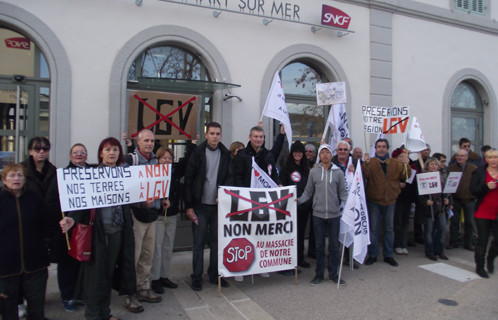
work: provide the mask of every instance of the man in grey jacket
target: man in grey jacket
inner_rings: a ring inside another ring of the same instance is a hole
[[[309,176],[305,190],[297,202],[299,204],[303,203],[313,197],[313,224],[315,233],[316,253],[316,262],[315,276],[310,283],[310,285],[316,285],[324,281],[325,261],[325,237],[327,230],[329,237],[329,247],[328,262],[329,280],[335,283],[338,283],[339,242],[340,220],[341,216],[340,211],[340,207],[341,201],[346,202],[348,195],[346,189],[344,176],[341,170],[331,162],[332,158],[332,151],[330,145],[324,144],[319,147],[318,154],[322,163],[311,170]],[[345,281],[341,279],[339,284],[346,285]]]

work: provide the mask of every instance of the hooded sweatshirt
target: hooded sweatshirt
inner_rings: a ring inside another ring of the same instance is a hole
[[[315,216],[324,219],[328,219],[335,218],[340,216],[340,207],[341,201],[346,202],[348,195],[346,189],[344,176],[342,170],[336,166],[332,164],[330,168],[327,170],[321,165],[311,169],[305,190],[301,196],[297,201],[298,204],[301,204],[312,198],[313,214]]]

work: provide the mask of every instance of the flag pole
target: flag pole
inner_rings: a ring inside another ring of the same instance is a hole
[[[365,130],[364,132],[363,130],[364,134],[365,148],[365,152],[369,152],[370,150],[367,145],[367,142]]]
[[[346,228],[344,236],[343,248],[342,249],[340,265],[338,278],[337,289],[339,289],[340,285],[341,276],[342,272],[342,268],[344,256],[345,247],[344,243],[346,242],[346,238],[348,227],[350,225],[346,224]],[[351,251],[350,254],[351,256]]]
[[[331,109],[333,117],[334,127],[334,131],[336,143],[336,149],[337,147],[337,143],[339,142],[337,132],[337,124],[335,120],[335,118],[334,105],[331,105]]]

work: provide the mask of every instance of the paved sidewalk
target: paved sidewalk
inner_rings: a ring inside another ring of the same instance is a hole
[[[491,275],[490,279],[475,278],[473,253],[460,248],[444,252],[451,260],[434,262],[425,258],[423,246],[419,245],[415,248],[410,248],[410,255],[394,257],[399,264],[398,268],[392,267],[382,261],[382,257],[373,266],[361,266],[359,270],[343,270],[343,279],[347,282],[347,286],[336,289],[336,285],[328,281],[316,286],[310,287],[309,282],[314,276],[315,260],[309,258],[312,268],[303,270],[302,274],[298,276],[298,285],[294,285],[294,276],[283,276],[273,273],[268,280],[255,276],[253,284],[250,277],[245,277],[244,283],[237,283],[229,278],[230,288],[222,288],[222,297],[218,298],[216,285],[212,284],[205,277],[201,293],[190,290],[191,252],[178,252],[174,254],[171,270],[171,279],[180,285],[177,289],[166,289],[162,302],[154,304],[144,303],[145,311],[139,314],[132,314],[123,307],[123,298],[113,292],[111,307],[114,317],[124,319],[258,319],[453,319],[498,319],[498,275]],[[55,274],[55,266],[51,266],[47,292],[46,317],[51,320],[58,319],[84,319],[83,307],[74,313],[65,312],[60,304]],[[455,306],[443,305],[439,299],[449,299],[459,304]],[[205,255],[207,267],[208,250]]]

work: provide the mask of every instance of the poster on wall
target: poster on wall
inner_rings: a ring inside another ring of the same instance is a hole
[[[149,200],[165,198],[169,196],[171,173],[171,165],[161,165],[153,165],[122,167],[109,167],[63,168],[57,169],[57,179],[61,209],[64,212],[121,205],[142,202]]]
[[[136,139],[141,130],[146,129],[153,131],[156,139],[187,140],[195,138],[197,131],[197,125],[199,102],[201,97],[197,95],[180,94],[150,91],[146,91],[128,90],[129,98],[128,125],[128,136]]]
[[[318,106],[338,104],[343,104],[347,102],[345,82],[334,82],[332,83],[317,83],[316,86],[317,104]]]
[[[421,173],[416,175],[419,195],[423,195],[441,193],[442,187],[441,188],[440,173],[438,172],[432,172],[428,173]]]
[[[295,186],[265,189],[259,188],[245,188],[221,186],[218,190],[218,270],[220,275],[226,277],[241,276],[292,269],[297,267],[297,219],[296,190]]]
[[[386,134],[391,134],[404,133],[407,128],[409,116],[409,106],[395,107],[389,107],[367,106],[363,105],[362,108],[362,113],[364,128],[364,132],[377,134],[381,133]]]

